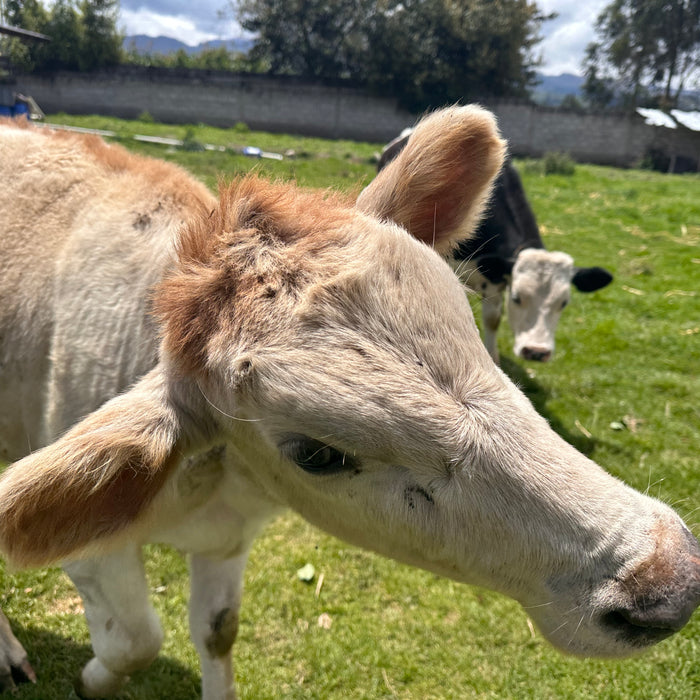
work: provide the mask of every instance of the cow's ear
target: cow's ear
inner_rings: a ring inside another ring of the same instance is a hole
[[[477,258],[477,264],[479,272],[492,284],[501,284],[507,281],[507,277],[511,275],[515,260],[511,258],[507,258],[497,255],[487,255]]]
[[[577,267],[572,278],[572,282],[577,289],[582,292],[591,292],[596,291],[608,285],[613,279],[613,275],[602,267],[591,267],[583,268]]]
[[[179,456],[183,431],[183,416],[159,365],[126,393],[113,399],[88,416],[55,442],[10,466],[0,478],[0,548],[12,563],[22,566],[44,565],[110,543],[141,519],[163,484],[172,466]]]
[[[358,197],[357,207],[381,219],[392,220],[406,228],[412,235],[444,254],[449,253],[456,241],[468,237],[478,222],[488,198],[493,180],[500,169],[505,151],[505,142],[500,138],[495,119],[490,112],[475,106],[449,108],[432,113],[419,122],[405,147],[376,177]]]

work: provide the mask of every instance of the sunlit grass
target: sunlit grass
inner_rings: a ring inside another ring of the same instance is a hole
[[[700,619],[639,659],[606,662],[567,658],[551,649],[530,627],[526,614],[516,604],[496,594],[459,585],[355,549],[314,529],[290,513],[274,522],[256,544],[248,568],[239,637],[235,647],[236,672],[241,698],[253,700],[280,698],[403,698],[407,699],[534,698],[688,699],[700,697]],[[559,326],[555,361],[543,366],[513,359],[507,326],[501,329],[502,364],[559,433],[613,473],[638,488],[675,505],[700,535],[700,230],[700,178],[578,165],[573,177],[537,175],[518,164],[548,247],[571,253],[580,265],[603,265],[615,274],[613,285],[590,296],[576,293]],[[279,153],[293,148],[301,156],[279,162],[215,152],[185,152],[132,142],[130,134],[141,133],[183,138],[186,127],[63,116],[65,122],[117,131],[127,147],[180,162],[213,187],[222,173],[226,178],[254,167],[270,177],[296,178],[301,185],[333,187],[355,192],[375,174],[371,156],[380,146],[195,127],[197,140],[224,145],[252,145]],[[35,688],[22,688],[20,699],[70,698],[71,681],[89,655],[87,631],[74,590],[62,572],[0,573],[0,602],[30,653],[41,680]],[[154,601],[167,633],[162,656],[150,670],[136,674],[122,698],[182,700],[196,697],[200,683],[196,657],[188,636],[186,605],[188,590],[185,560],[168,548],[148,547],[147,568]],[[298,580],[295,571],[309,561],[318,573],[311,585]]]

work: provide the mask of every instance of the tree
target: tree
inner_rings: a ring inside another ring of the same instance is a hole
[[[43,32],[51,37],[57,37],[43,47],[39,58],[41,63],[48,65],[57,70],[76,70],[79,66],[78,60],[83,39],[83,29],[80,16],[72,0],[57,0],[53,7]]]
[[[615,0],[600,13],[596,23],[597,40],[588,46],[584,63],[586,78],[584,92],[592,103],[603,107],[615,99],[632,109],[644,102],[653,101],[660,106],[669,108],[676,105],[681,92],[689,80],[696,76],[700,67],[700,0]]]
[[[315,78],[346,78],[357,77],[362,68],[356,63],[358,50],[365,42],[363,28],[375,6],[386,4],[368,0],[240,0],[235,11],[243,28],[258,35],[258,41],[249,55],[253,61],[260,60],[267,64],[271,73],[300,75]]]
[[[119,0],[82,0],[80,7],[82,16],[83,36],[80,52],[79,65],[82,71],[92,71],[114,66],[120,63],[122,55],[122,38],[116,28]]]
[[[16,38],[9,41],[9,55],[14,65],[23,70],[80,70],[89,71],[116,65],[121,61],[122,53],[121,44],[122,40],[116,28],[118,0],[83,0],[78,4],[77,0],[55,0],[48,11],[39,0],[7,0],[5,4],[5,16],[8,24],[44,34],[51,38],[50,43],[25,43]]]
[[[533,84],[538,61],[533,53],[541,23],[554,15],[543,15],[534,3],[526,0],[241,0],[237,4],[238,18],[244,29],[256,33],[259,37],[251,57],[266,64],[271,73],[288,73],[314,78],[351,78],[379,92],[397,97],[403,106],[417,111],[432,106],[493,95],[524,96],[528,87]]]
[[[43,33],[48,23],[49,15],[41,3],[36,0],[5,0],[5,20],[7,24],[31,31]],[[11,38],[6,41],[6,51],[13,65],[30,70],[36,66],[37,58],[41,56],[44,47],[36,44],[29,44],[17,38]]]
[[[532,53],[540,38],[538,34],[541,23],[550,17],[541,14],[534,3],[523,0],[408,0],[396,5],[394,11],[378,18],[374,34],[370,36],[370,45],[376,48],[368,56],[370,68],[369,83],[380,91],[391,90],[404,106],[416,110],[466,99],[478,99],[490,96],[524,97],[535,81],[535,68],[539,63]],[[390,37],[384,47],[381,42],[383,37]]]

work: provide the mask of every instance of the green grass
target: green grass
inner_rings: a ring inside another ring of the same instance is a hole
[[[358,550],[323,534],[290,513],[273,523],[255,545],[247,573],[239,636],[235,648],[236,674],[241,699],[282,698],[400,698],[404,699],[525,698],[688,699],[700,697],[700,615],[679,634],[638,659],[621,661],[580,660],[562,656],[531,631],[525,614],[516,604],[496,594],[459,585]],[[502,364],[559,433],[606,468],[635,487],[673,504],[699,534],[700,464],[698,453],[700,422],[700,178],[577,165],[574,176],[542,175],[520,168],[548,247],[572,253],[580,265],[604,265],[616,275],[612,285],[591,296],[575,293],[558,329],[556,360],[543,366],[514,360],[507,326],[501,332]],[[254,167],[272,177],[295,178],[303,185],[328,186],[355,191],[373,177],[372,156],[379,144],[360,144],[196,127],[194,136],[203,143],[253,145],[279,153],[291,148],[303,156],[281,162],[255,161],[227,153],[168,152],[164,147],[138,145],[126,137],[136,132],[183,138],[186,127],[61,116],[64,122],[116,130],[128,147],[182,163],[213,187],[220,173],[227,177]],[[0,573],[0,602],[30,653],[41,680],[35,688],[22,688],[20,699],[70,698],[71,681],[90,654],[87,633],[72,586],[60,571]],[[197,661],[187,633],[187,580],[184,559],[168,548],[149,547],[147,566],[154,602],[163,620],[167,640],[160,658],[148,671],[137,674],[120,698],[183,700],[196,697],[200,683]],[[325,579],[321,592],[297,579],[295,571],[309,561]],[[317,625],[323,613],[331,617],[330,630]]]

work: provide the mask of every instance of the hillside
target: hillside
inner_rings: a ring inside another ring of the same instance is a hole
[[[200,43],[194,47],[174,38],[163,36],[152,37],[140,34],[127,36],[123,40],[123,48],[129,51],[133,50],[140,54],[169,54],[182,50],[189,54],[196,54],[206,49],[216,49],[222,46],[232,52],[246,53],[252,46],[255,41],[244,37],[214,40]]]

